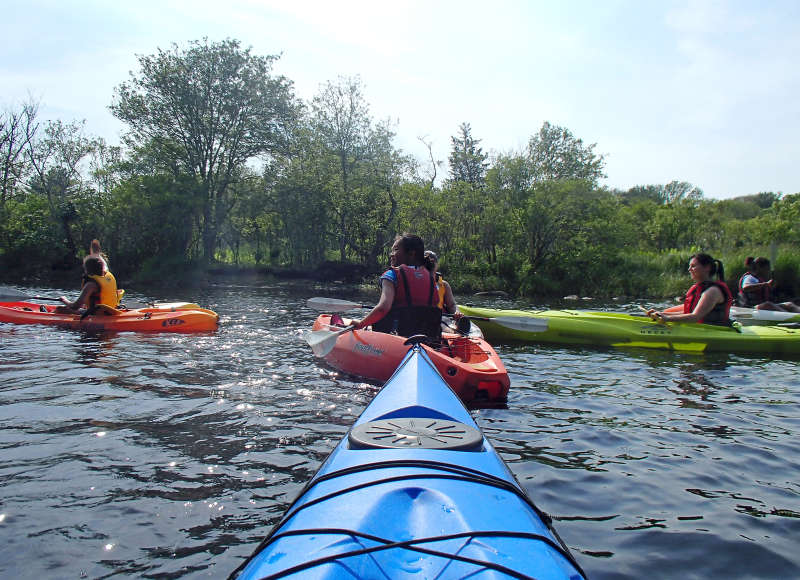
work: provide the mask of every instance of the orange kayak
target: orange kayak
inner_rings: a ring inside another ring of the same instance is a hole
[[[491,345],[478,336],[466,336],[443,332],[441,348],[436,349],[423,345],[426,352],[443,378],[462,400],[468,403],[504,403],[507,399],[510,382],[505,366]],[[334,347],[324,358],[328,365],[345,373],[381,382],[388,380],[409,350],[405,337],[368,330],[359,330],[340,334]],[[322,314],[314,322],[312,330],[342,330],[341,326],[331,326],[331,314]],[[344,318],[344,327],[351,321]]]
[[[18,324],[45,324],[90,331],[141,332],[171,332],[190,333],[216,330],[218,326],[218,314],[193,304],[176,303],[133,309],[116,309],[104,306],[94,314],[81,318],[81,314],[57,313],[55,305],[43,305],[31,302],[0,302],[0,321]]]

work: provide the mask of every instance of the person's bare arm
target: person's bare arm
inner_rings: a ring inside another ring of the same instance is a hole
[[[659,312],[654,310],[648,311],[648,315],[652,318],[664,321],[691,322],[696,322],[703,319],[718,304],[724,300],[721,290],[717,286],[712,286],[703,293],[693,312],[689,313],[677,313]]]
[[[85,305],[88,306],[89,302],[89,297],[95,292],[99,291],[98,285],[93,281],[89,281],[84,285],[80,294],[74,302],[70,302],[66,297],[62,296],[58,299],[64,304],[65,308],[72,311],[76,311]]]
[[[377,305],[363,318],[359,321],[354,321],[354,326],[356,330],[363,328],[381,320],[385,316],[390,312],[395,296],[395,288],[393,283],[389,280],[383,278],[381,287],[382,289],[381,296]]]
[[[444,281],[445,290],[444,305],[444,312],[449,314],[453,314],[457,318],[463,314],[458,310],[451,287],[448,282]]]

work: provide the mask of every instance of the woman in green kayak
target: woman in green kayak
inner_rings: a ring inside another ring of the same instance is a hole
[[[721,262],[704,253],[698,253],[691,257],[689,264],[689,272],[692,279],[695,283],[687,292],[684,302],[683,313],[666,312],[653,309],[648,310],[648,316],[659,321],[694,322],[719,325],[730,325],[729,315],[733,297],[731,292],[724,280],[724,270]]]

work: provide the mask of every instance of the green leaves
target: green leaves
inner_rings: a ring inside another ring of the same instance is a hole
[[[139,57],[140,71],[119,87],[111,111],[129,126],[128,142],[139,147],[147,146],[155,149],[154,159],[163,159],[164,171],[184,171],[198,180],[198,194],[203,200],[202,238],[205,259],[212,260],[217,244],[219,230],[225,217],[230,187],[247,162],[257,156],[281,153],[288,148],[288,137],[296,110],[291,82],[283,77],[271,75],[271,67],[277,56],[255,56],[233,39],[211,44],[206,40],[191,42],[186,50],[174,45],[170,51],[159,50],[155,55]]]

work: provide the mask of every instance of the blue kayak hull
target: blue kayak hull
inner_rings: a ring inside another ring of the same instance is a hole
[[[549,518],[534,506],[459,399],[446,384],[424,351],[414,347],[395,372],[258,549],[233,577],[244,579],[279,577],[316,578],[496,578],[579,579],[585,576],[549,524]]]

